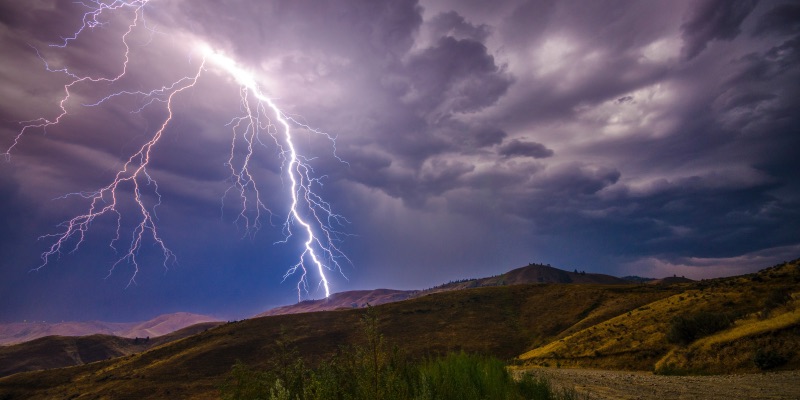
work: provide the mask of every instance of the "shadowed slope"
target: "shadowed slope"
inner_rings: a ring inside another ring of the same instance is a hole
[[[20,343],[47,336],[85,336],[97,334],[111,335],[130,338],[153,336],[161,336],[198,323],[213,322],[218,319],[204,315],[182,312],[171,314],[165,314],[144,322],[119,323],[95,321],[50,323],[40,322],[6,323],[0,325],[0,345],[7,345]]]
[[[140,352],[159,345],[193,335],[221,324],[217,322],[208,322],[190,326],[163,336],[156,337],[126,338],[100,334],[76,337],[70,336],[48,336],[23,343],[9,346],[0,347],[0,377],[20,372],[40,370],[87,364],[93,362]]]

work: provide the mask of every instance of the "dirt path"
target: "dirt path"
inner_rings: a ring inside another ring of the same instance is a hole
[[[599,370],[536,368],[524,372],[548,378],[553,386],[558,388],[575,389],[580,399],[598,400],[603,399],[635,399],[639,400],[686,399],[800,399],[800,371],[792,371],[757,374],[704,376],[662,376],[644,372],[634,372]]]

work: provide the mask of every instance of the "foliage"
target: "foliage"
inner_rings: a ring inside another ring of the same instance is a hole
[[[668,342],[686,345],[702,337],[707,336],[725,329],[731,326],[733,318],[729,315],[724,313],[699,312],[694,314],[675,316],[670,322],[669,329],[666,335]]]
[[[769,318],[773,310],[779,307],[787,304],[791,302],[792,298],[790,289],[784,288],[775,288],[770,291],[764,300],[763,304],[763,308],[759,316],[763,319]]]
[[[268,373],[264,372],[254,371],[239,361],[233,366],[228,378],[222,388],[223,395],[222,398],[226,400],[247,399],[263,399],[268,398],[269,387],[273,377]]]
[[[313,369],[307,367],[300,357],[283,343],[278,343],[281,350],[270,364],[270,370],[257,371],[239,362],[235,364],[221,390],[223,399],[308,400],[405,399],[423,400],[446,399],[506,399],[510,400],[537,399],[570,399],[575,397],[571,392],[556,394],[545,379],[526,376],[519,381],[515,381],[502,362],[494,358],[458,352],[420,362],[410,362],[398,348],[389,349],[378,329],[378,317],[373,308],[368,309],[362,320],[364,339],[360,345],[342,348],[335,357]]]
[[[754,364],[761,370],[767,370],[779,367],[787,363],[789,358],[775,351],[771,350],[767,350],[759,348],[756,352],[753,358]]]
[[[653,373],[657,375],[674,376],[704,375],[708,375],[705,371],[682,368],[673,363],[665,363],[665,364],[655,367]]]
[[[428,361],[420,367],[420,399],[512,399],[519,390],[517,386],[500,361],[495,359],[489,359],[463,353],[452,353],[444,357]]]

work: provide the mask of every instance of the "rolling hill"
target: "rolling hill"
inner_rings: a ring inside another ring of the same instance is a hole
[[[756,274],[673,285],[684,288],[680,292],[581,330],[555,341],[522,354],[519,358],[527,365],[553,365],[636,370],[654,370],[661,373],[711,373],[756,372],[760,369],[770,369],[770,365],[759,365],[759,357],[778,366],[800,368],[800,263],[796,260],[763,270]]]
[[[182,312],[170,314],[165,314],[144,322],[119,323],[95,321],[79,322],[64,322],[56,323],[36,322],[8,323],[0,324],[0,345],[7,345],[25,342],[47,336],[85,336],[98,334],[128,338],[155,336],[161,336],[195,324],[218,321],[218,319],[204,315]]]
[[[258,317],[320,311],[328,311],[346,308],[362,308],[368,305],[374,306],[408,299],[445,291],[460,290],[482,287],[542,283],[577,283],[608,284],[630,284],[631,282],[609,275],[580,272],[569,272],[546,265],[536,264],[531,264],[527,266],[518,268],[497,276],[477,279],[468,279],[448,283],[424,290],[400,290],[384,289],[348,291],[332,294],[329,298],[316,300],[307,300],[291,305],[277,307],[256,315]]]
[[[488,286],[462,290],[442,290],[419,294],[410,299],[382,304],[372,309],[378,314],[379,328],[388,344],[400,346],[411,359],[460,350],[497,356],[524,368],[545,365],[639,370],[678,373],[757,372],[763,369],[800,369],[800,317],[797,310],[800,287],[800,265],[795,260],[750,275],[693,282],[650,284],[529,284]],[[0,398],[115,398],[124,395],[133,398],[218,398],[218,389],[237,360],[256,368],[264,368],[288,346],[311,365],[330,359],[342,347],[365,340],[360,322],[365,310],[348,308],[339,310],[267,316],[227,324],[135,354],[69,368],[20,373],[0,379]],[[670,338],[675,321],[702,325],[709,315],[723,316],[727,322],[711,330]]]
[[[116,336],[97,334],[86,336],[48,336],[14,345],[0,347],[0,377],[9,375],[19,372],[34,371],[80,365],[141,352],[153,347],[196,334],[222,324],[221,322],[207,322],[193,325],[161,336],[153,337],[146,336],[133,338],[127,338]]]
[[[0,393],[9,398],[31,398],[68,397],[74,394],[111,397],[124,393],[135,398],[165,398],[177,393],[194,398],[217,398],[216,389],[236,360],[258,367],[265,367],[278,350],[277,341],[287,343],[312,364],[328,359],[342,346],[362,340],[360,322],[364,309],[345,310],[270,316],[231,323],[140,353],[76,367],[17,374],[0,379]],[[409,356],[417,358],[459,350],[495,355],[508,360],[525,351],[558,339],[564,335],[606,320],[626,311],[677,293],[669,287],[633,285],[552,285],[513,285],[437,293],[374,307],[380,317],[380,329],[388,343],[402,346]]]

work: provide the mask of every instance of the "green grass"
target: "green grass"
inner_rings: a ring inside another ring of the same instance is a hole
[[[377,312],[371,307],[361,320],[362,337],[358,345],[342,347],[335,357],[310,369],[297,350],[280,342],[280,350],[267,369],[259,370],[237,361],[221,388],[221,398],[228,400],[259,399],[282,400],[342,400],[346,399],[421,400],[456,399],[471,400],[495,399],[500,400],[543,400],[569,398],[553,391],[547,381],[527,375],[519,381],[514,380],[503,362],[493,357],[462,352],[453,352],[443,356],[414,361],[408,358],[405,352],[396,347],[390,349],[379,330]]]
[[[294,375],[280,377],[273,371],[259,371],[240,363],[235,364],[227,381],[221,388],[221,397],[226,400],[262,399],[277,400],[339,400],[343,399],[424,400],[482,400],[486,399],[509,400],[568,400],[576,397],[574,392],[559,392],[553,389],[546,379],[525,375],[518,381],[514,380],[503,363],[495,358],[458,352],[420,362],[389,366],[379,371],[377,378],[368,366],[350,363],[358,356],[352,354],[321,365],[315,369],[300,368],[293,371]],[[302,359],[296,365],[303,365]]]

